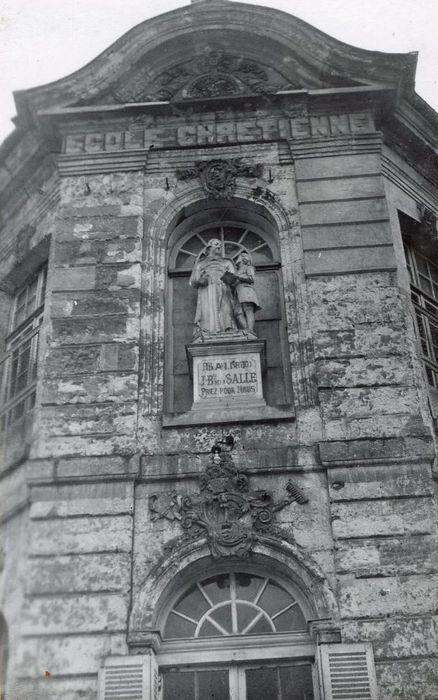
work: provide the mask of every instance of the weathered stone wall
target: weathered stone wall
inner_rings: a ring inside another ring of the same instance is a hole
[[[312,251],[307,265],[319,400],[324,434],[319,456],[328,473],[331,524],[334,542],[337,589],[344,641],[373,641],[381,698],[405,697],[434,698],[437,690],[435,621],[436,595],[436,506],[433,499],[432,465],[433,443],[426,387],[421,373],[406,289],[391,270],[395,263],[388,210],[393,204],[382,199],[382,180],[362,176],[362,172],[377,172],[381,166],[378,154],[347,159],[327,160],[322,171],[317,160],[319,176],[340,175],[339,167],[343,162],[352,179],[343,196],[355,198],[371,192],[380,199],[355,201],[349,209],[331,205],[319,212],[309,205],[306,210],[312,224],[317,216],[329,225],[305,227],[304,246]],[[328,186],[317,179],[312,199],[324,197]],[[298,175],[312,173],[312,160],[296,166]],[[358,233],[363,224],[353,223],[365,216],[367,233]],[[331,247],[345,247],[331,260]],[[334,180],[335,188],[342,186],[343,180]],[[362,275],[344,273],[363,269]],[[359,247],[369,243],[372,250]],[[317,257],[312,250],[322,248]]]
[[[70,173],[62,179],[55,223],[46,224],[52,235],[48,299],[45,315],[45,351],[41,366],[39,403],[29,461],[2,478],[10,513],[24,511],[10,520],[4,574],[7,581],[20,565],[19,585],[1,589],[16,662],[10,671],[28,692],[41,689],[47,699],[88,700],[96,697],[96,673],[105,655],[126,654],[129,613],[141,594],[150,570],[163,555],[164,548],[181,533],[177,522],[151,520],[147,497],[164,491],[193,492],[214,440],[231,432],[235,439],[235,462],[249,474],[252,488],[267,488],[280,500],[290,477],[309,499],[306,505],[291,504],[278,515],[278,521],[302,555],[323,576],[335,602],[334,618],[345,642],[373,641],[382,700],[436,697],[436,576],[436,509],[432,497],[431,465],[434,453],[427,403],[406,296],[400,289],[387,199],[381,174],[380,137],[373,132],[365,139],[344,133],[326,143],[314,133],[301,147],[292,142],[232,145],[194,146],[150,152],[144,171],[95,173]],[[164,376],[166,273],[166,238],[171,221],[185,206],[206,197],[199,183],[180,182],[175,175],[177,167],[212,158],[236,158],[263,165],[263,175],[256,183],[237,178],[236,198],[264,205],[278,225],[296,419],[279,422],[162,427]],[[20,616],[20,635],[15,631]]]

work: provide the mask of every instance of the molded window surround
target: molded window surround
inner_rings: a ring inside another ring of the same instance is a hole
[[[47,276],[47,265],[44,265],[26,281],[14,296],[11,317],[10,332],[6,340],[6,353],[0,361],[0,431],[6,431],[8,427],[13,425],[24,418],[33,408],[35,404],[37,369],[40,331],[43,319],[44,302]]]
[[[415,220],[403,213],[399,212],[400,225],[404,244],[406,263],[410,281],[411,300],[415,314],[416,330],[420,345],[422,358],[428,383],[434,390],[438,390],[438,259],[436,239],[433,239],[422,223]]]
[[[163,686],[163,700],[200,700],[213,696],[219,700],[258,700],[262,695],[265,700],[300,700],[304,697],[313,700],[317,682],[314,669],[315,648],[307,630],[307,621],[299,599],[293,592],[270,577],[236,569],[198,580],[172,603],[164,625],[163,640],[158,657]]]

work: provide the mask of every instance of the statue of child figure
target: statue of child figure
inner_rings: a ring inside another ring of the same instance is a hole
[[[234,284],[236,301],[235,311],[235,315],[238,326],[249,331],[254,335],[255,316],[255,312],[261,309],[259,305],[254,287],[255,275],[255,270],[251,260],[250,256],[246,251],[242,251],[236,261],[236,277],[238,278]]]

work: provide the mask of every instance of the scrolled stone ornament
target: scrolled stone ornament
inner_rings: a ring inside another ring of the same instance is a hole
[[[244,164],[241,158],[227,160],[217,159],[205,162],[205,161],[197,162],[193,167],[176,170],[176,176],[178,180],[185,180],[198,177],[205,192],[210,197],[216,199],[229,199],[234,196],[236,188],[236,178],[239,176],[254,179],[260,177],[262,173],[262,166],[259,164]]]
[[[293,538],[291,533],[283,533],[275,524],[275,514],[294,501],[304,504],[308,500],[295,485],[289,482],[287,487],[288,497],[276,503],[270,492],[264,490],[250,491],[248,476],[241,473],[234,463],[230,451],[223,451],[216,441],[204,471],[200,476],[200,493],[173,498],[179,507],[179,523],[188,536],[197,537],[204,531],[213,557],[218,558],[233,556],[247,557],[259,535],[266,535]],[[149,504],[155,517],[168,517],[165,511],[158,513],[156,499],[152,499]]]

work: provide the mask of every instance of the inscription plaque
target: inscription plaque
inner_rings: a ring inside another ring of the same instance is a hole
[[[224,355],[201,358],[194,358],[193,367],[194,389],[194,402],[212,401],[226,401],[231,398],[246,399],[263,399],[261,376],[260,356],[254,353],[241,354],[243,355],[230,356]]]
[[[192,410],[201,410],[215,408],[219,409],[238,407],[257,407],[266,405],[263,396],[262,374],[265,352],[265,341],[242,340],[241,342],[235,342],[216,344],[209,343],[187,346],[187,352],[193,376],[193,403]]]

